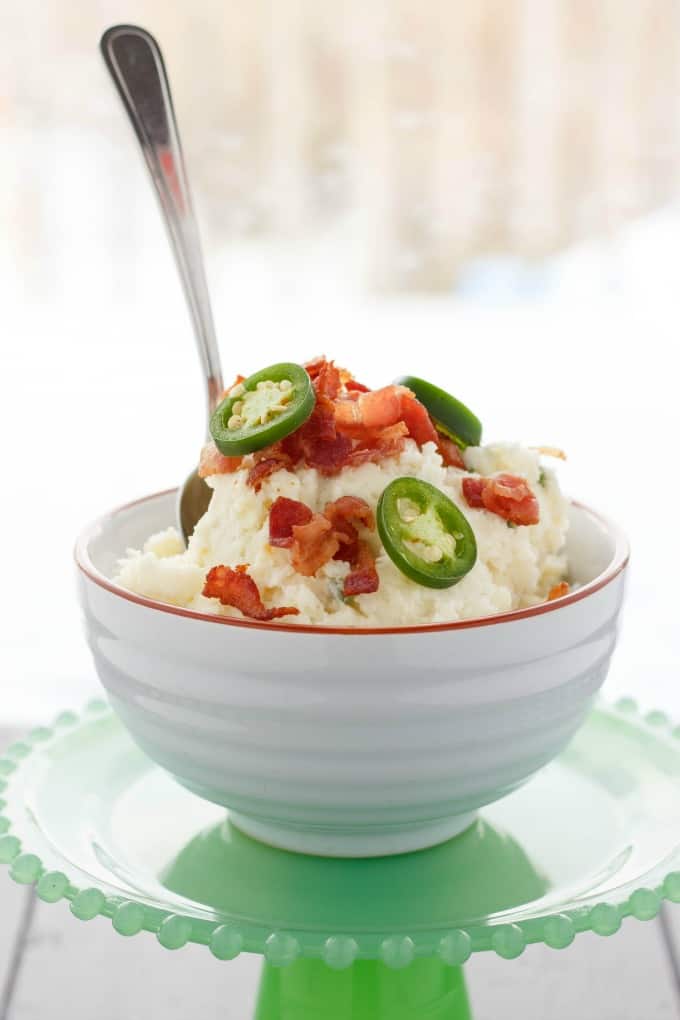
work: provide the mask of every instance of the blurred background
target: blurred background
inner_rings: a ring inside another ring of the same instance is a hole
[[[369,0],[249,0],[196,0],[188,5],[146,0],[26,0],[0,4],[0,285],[2,340],[3,583],[0,589],[2,698],[0,723],[23,724],[80,704],[97,691],[77,609],[71,551],[76,534],[87,521],[119,503],[180,482],[196,460],[204,429],[203,392],[189,322],[162,226],[130,128],[98,53],[102,30],[119,21],[136,22],[156,33],[165,54],[202,233],[226,378],[278,360],[305,360],[323,351],[376,387],[407,371],[439,382],[469,404],[483,420],[486,437],[562,446],[570,457],[559,473],[566,490],[615,518],[630,535],[634,551],[623,636],[608,685],[608,695],[632,694],[651,707],[680,708],[680,642],[677,625],[679,404],[677,343],[680,293],[680,2],[674,0]]]

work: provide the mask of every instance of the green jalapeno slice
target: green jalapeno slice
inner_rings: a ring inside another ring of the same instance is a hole
[[[413,376],[405,376],[398,379],[396,383],[407,387],[426,408],[438,429],[462,447],[480,445],[482,433],[482,426],[480,421],[467,407],[454,397],[434,384]]]
[[[459,582],[474,566],[477,556],[476,540],[468,520],[457,506],[440,490],[428,483],[412,477],[400,477],[391,482],[383,492],[378,503],[376,517],[378,531],[387,554],[403,574],[421,585],[433,588],[448,588]]]
[[[259,371],[231,390],[228,396],[218,405],[210,420],[210,433],[219,451],[226,456],[237,456],[247,454],[273,444],[298,429],[310,416],[315,405],[315,395],[310,377],[302,366],[292,363],[280,363]]]

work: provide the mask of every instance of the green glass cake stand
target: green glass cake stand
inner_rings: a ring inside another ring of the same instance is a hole
[[[483,811],[475,825],[457,838],[427,851],[377,859],[322,859],[273,849],[241,834],[219,808],[185,791],[142,754],[104,702],[92,703],[82,715],[63,713],[51,728],[36,728],[1,757],[0,857],[17,883],[36,884],[38,896],[47,903],[67,899],[74,917],[84,921],[104,914],[122,937],[151,931],[165,949],[178,949],[190,942],[201,943],[219,960],[231,960],[242,952],[262,953],[264,960],[256,1020],[460,1020],[471,1017],[462,969],[471,952],[492,951],[506,958],[517,958],[529,943],[543,942],[556,949],[566,948],[581,931],[614,935],[624,918],[653,919],[664,899],[680,902],[680,731],[659,711],[642,718],[632,701],[622,701],[615,708],[598,707],[564,754],[523,788]]]

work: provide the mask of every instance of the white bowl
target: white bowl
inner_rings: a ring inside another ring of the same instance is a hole
[[[581,725],[606,675],[615,641],[628,555],[627,542],[614,527],[581,505],[572,504],[569,549],[572,579],[583,586],[561,599],[526,610],[444,625],[383,630],[322,628],[252,622],[200,614],[137,596],[110,581],[118,557],[173,521],[175,492],[170,490],[122,507],[87,528],[76,546],[80,591],[88,639],[99,675],[114,708],[142,749],[187,788],[230,809],[231,820],[251,836],[286,849],[333,856],[369,856],[411,851],[441,842],[468,827],[478,809],[512,791],[558,754]]]

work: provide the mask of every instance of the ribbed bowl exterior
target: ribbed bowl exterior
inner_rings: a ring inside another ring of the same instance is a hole
[[[88,638],[99,675],[113,705],[141,749],[190,789],[249,818],[303,830],[307,827],[340,834],[394,831],[463,815],[510,792],[558,754],[581,725],[606,675],[615,641],[625,573],[623,569],[599,589],[554,611],[463,629],[349,635],[235,627],[162,611],[120,596],[80,570],[80,591]]]

